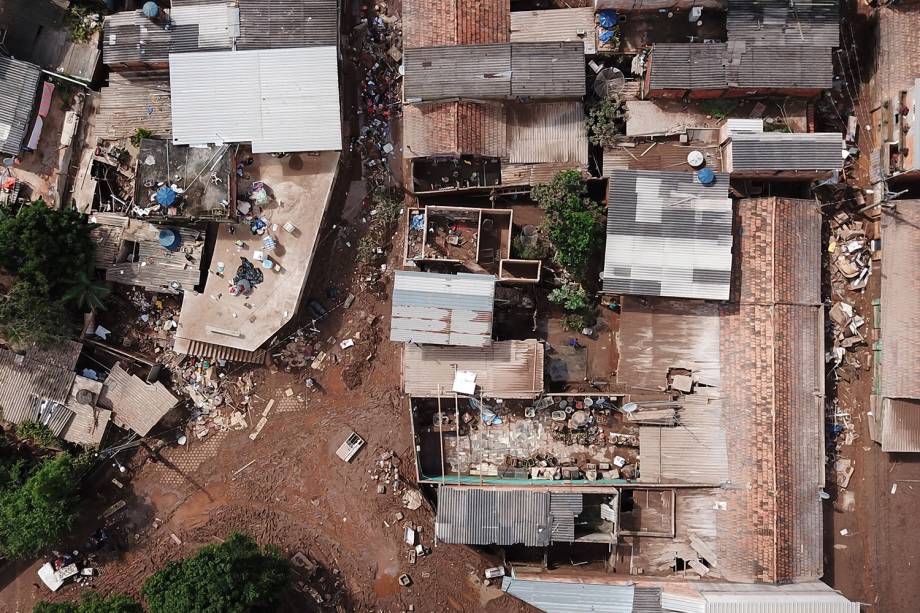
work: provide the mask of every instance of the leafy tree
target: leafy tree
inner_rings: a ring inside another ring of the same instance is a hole
[[[609,147],[614,145],[618,137],[624,134],[626,118],[625,102],[617,97],[604,100],[589,109],[585,122],[589,140],[592,144],[603,147]]]
[[[103,598],[97,591],[90,591],[83,594],[79,603],[53,603],[39,602],[33,609],[33,613],[143,613],[143,607],[128,595],[116,594]]]
[[[9,473],[0,493],[0,554],[10,558],[18,558],[36,554],[61,538],[72,528],[76,517],[77,500],[76,491],[78,481],[71,455],[62,454],[52,459],[46,460],[25,477],[22,469]]]
[[[21,349],[29,346],[34,342],[42,346],[48,346],[70,337],[75,331],[75,327],[70,319],[62,301],[49,298],[47,285],[43,280],[29,281],[20,280],[15,283],[6,295],[0,295],[0,336],[15,349]]]
[[[561,304],[565,310],[572,311],[577,311],[588,306],[588,298],[587,293],[583,286],[577,283],[566,283],[561,287],[554,289],[549,295],[549,300],[554,303]]]
[[[151,613],[174,613],[178,611],[185,613],[244,613],[254,611],[274,611],[283,591],[290,585],[290,567],[275,548],[260,548],[252,538],[235,532],[225,542],[204,547],[193,557],[169,563],[162,569],[150,577],[144,586],[143,593]]]
[[[580,276],[584,271],[585,266],[599,244],[601,235],[600,231],[601,207],[587,196],[587,186],[578,171],[568,170],[558,173],[550,183],[535,186],[532,191],[532,195],[546,214],[544,221],[544,230],[556,249],[556,258],[560,264],[575,276]]]
[[[72,302],[84,312],[94,312],[105,309],[104,299],[111,293],[111,287],[105,283],[99,281],[92,277],[85,271],[81,271],[70,285],[68,290],[64,294],[62,299],[66,302]]]
[[[46,282],[51,297],[59,297],[62,291],[83,271],[89,270],[94,262],[94,244],[89,233],[95,226],[86,222],[81,214],[71,209],[63,210],[49,208],[41,198],[24,206],[14,215],[8,210],[0,210],[0,261],[5,269],[18,276],[21,280],[37,283]]]

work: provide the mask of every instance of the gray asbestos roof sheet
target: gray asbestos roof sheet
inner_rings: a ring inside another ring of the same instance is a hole
[[[34,106],[41,74],[40,69],[32,64],[0,56],[0,153],[18,154],[26,136]]]
[[[840,22],[839,3],[835,0],[813,0],[791,3],[786,0],[729,0],[727,15],[727,32],[729,40],[744,40],[756,45],[798,45],[835,47],[839,45]]]
[[[732,135],[731,150],[731,171],[792,170],[808,171],[841,169],[842,164],[843,139],[839,133],[788,133],[767,132],[763,133],[740,133]]]

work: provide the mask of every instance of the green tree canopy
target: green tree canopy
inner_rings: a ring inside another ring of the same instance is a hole
[[[62,301],[49,298],[47,285],[42,279],[32,281],[18,280],[5,295],[0,295],[0,336],[15,349],[22,349],[34,342],[44,346],[51,345],[73,336],[77,328],[70,319]]]
[[[63,210],[49,208],[41,198],[22,207],[17,215],[5,210],[0,210],[0,260],[2,267],[26,281],[35,282],[46,282],[51,296],[60,297],[64,289],[82,272],[90,270],[94,260],[94,244],[89,233],[94,225],[87,223],[81,214],[71,209]]]
[[[122,594],[115,594],[104,599],[97,591],[84,592],[78,603],[53,603],[39,602],[33,609],[33,613],[143,613],[143,609],[140,604],[130,597]]]
[[[66,453],[40,463],[32,472],[27,473],[21,464],[14,465],[13,469],[0,471],[0,543],[0,554],[10,558],[18,558],[37,554],[66,535],[73,525],[77,514],[77,492],[78,479],[72,457]]]
[[[532,196],[545,212],[544,229],[555,248],[557,261],[572,274],[579,278],[584,272],[584,268],[600,242],[600,224],[602,207],[588,197],[587,185],[577,170],[566,170],[557,174],[550,183],[535,186],[532,191]]]
[[[255,611],[273,611],[283,592],[290,584],[290,569],[287,561],[273,548],[262,549],[250,536],[234,533],[225,542],[204,547],[192,557],[170,563],[150,577],[142,590],[151,613],[245,613]]]
[[[80,271],[76,277],[70,284],[63,296],[64,301],[73,303],[84,312],[94,312],[105,309],[104,299],[111,293],[111,287],[105,283],[97,280],[85,271]]]

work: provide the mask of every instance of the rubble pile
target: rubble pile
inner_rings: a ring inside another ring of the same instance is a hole
[[[838,211],[832,219],[831,224],[833,234],[828,246],[828,251],[834,265],[833,280],[836,286],[844,286],[850,290],[861,290],[865,288],[872,270],[872,261],[880,246],[870,229],[874,227],[873,222],[858,222],[846,211]]]
[[[402,56],[401,27],[398,18],[386,15],[387,4],[382,2],[376,5],[370,4],[365,6],[365,15],[353,31],[356,62],[364,74],[361,84],[361,97],[359,113],[360,132],[355,144],[361,154],[363,173],[371,192],[389,185],[392,179],[390,165],[394,151],[390,121],[399,113],[400,105],[398,86]]]
[[[132,288],[126,292],[126,296],[138,313],[135,320],[116,329],[116,335],[120,336],[122,345],[127,349],[161,355],[172,347],[178,320],[180,304],[175,298],[148,294],[137,288]]]
[[[389,493],[396,496],[402,496],[404,490],[406,486],[401,476],[400,470],[401,460],[393,451],[384,451],[375,459],[372,467],[367,470],[370,480],[376,484],[376,490],[378,494],[384,494]]]

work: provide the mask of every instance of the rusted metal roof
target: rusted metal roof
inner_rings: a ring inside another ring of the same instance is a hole
[[[28,421],[38,421],[43,411],[42,404],[47,402],[44,415],[50,419],[56,405],[63,406],[66,402],[76,375],[74,370],[82,345],[72,341],[65,341],[57,347],[48,349],[31,348],[23,355],[4,349],[0,349],[0,409],[3,419],[16,424]],[[59,433],[66,425],[68,417],[63,420],[56,420],[53,429]],[[61,417],[66,416],[66,411],[59,411]]]
[[[896,399],[886,398],[882,400],[881,411],[880,443],[883,451],[888,452],[920,452],[920,401],[909,399]]]
[[[0,152],[18,155],[24,142],[34,109],[41,73],[38,66],[25,62],[16,60],[0,55]]]
[[[397,271],[394,282],[390,340],[403,342],[476,347],[483,347],[491,344],[495,283],[495,276],[463,273],[454,275],[407,271]]]
[[[178,399],[160,383],[149,384],[138,377],[130,374],[116,362],[104,382],[104,387],[99,400],[99,405],[113,412],[113,420],[118,426],[132,430],[145,437],[157,423],[174,407],[178,404]]]
[[[473,371],[476,375],[475,384],[485,398],[534,398],[543,393],[544,347],[536,338],[523,341],[507,341],[495,342],[487,347],[459,347],[427,346],[408,344],[404,347],[402,371],[402,379],[405,393],[416,397],[435,397],[439,395],[451,396],[455,374],[458,370]]]
[[[143,80],[129,80],[115,71],[109,75],[109,86],[101,88],[95,122],[95,135],[101,139],[112,140],[132,137],[139,128],[147,129],[152,136],[168,138],[171,134],[171,98],[168,74]]]
[[[610,172],[605,266],[602,274],[603,291],[609,293],[725,300],[729,297],[732,260],[732,203],[728,195],[728,175],[716,173],[714,185],[702,185],[695,173],[614,170]]]
[[[588,163],[588,143],[585,128],[585,118],[583,104],[579,101],[520,104],[508,104],[506,120],[508,141],[507,158],[511,164],[526,163],[565,163],[583,168]]]
[[[98,446],[104,437],[111,415],[111,411],[97,407],[96,404],[103,388],[103,383],[77,375],[68,398],[66,405],[69,410],[73,412],[73,417],[62,432],[61,436],[66,440],[78,444],[92,446]]]
[[[583,42],[585,55],[594,55],[596,51],[595,26],[595,10],[591,7],[580,7],[576,8],[524,11],[513,11],[510,16],[510,42]]]

